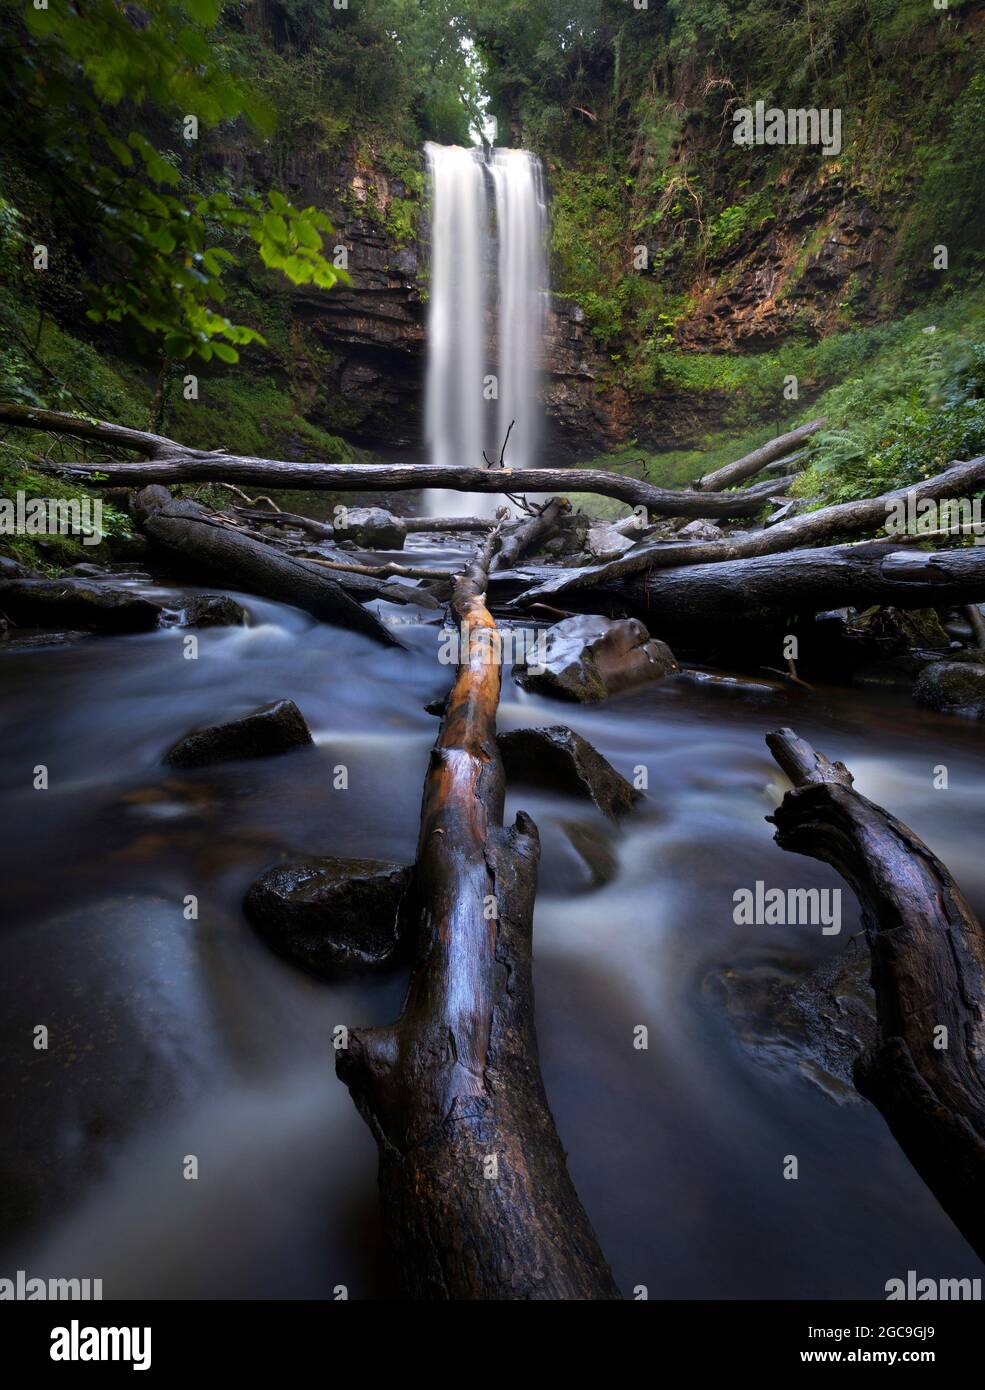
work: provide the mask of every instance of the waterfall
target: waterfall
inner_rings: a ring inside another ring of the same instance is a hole
[[[428,323],[425,425],[431,463],[480,465],[483,451],[497,458],[510,421],[515,421],[504,461],[516,468],[534,464],[540,433],[539,373],[547,279],[544,245],[546,213],[539,160],[525,150],[494,150],[488,160],[481,149],[426,145],[431,195],[431,272]],[[432,490],[427,500],[431,515],[492,515],[503,497]],[[496,366],[489,345],[493,313],[495,317]]]
[[[541,407],[538,401],[541,344],[544,325],[544,292],[547,280],[544,246],[546,216],[539,160],[525,150],[493,150],[491,170],[495,192],[499,302],[497,336],[499,350],[497,436],[500,444],[513,420],[506,460],[515,468],[535,465],[540,432]]]

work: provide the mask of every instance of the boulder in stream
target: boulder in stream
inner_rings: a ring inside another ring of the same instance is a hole
[[[249,616],[246,607],[226,594],[204,594],[191,597],[183,606],[181,625],[185,627],[201,628],[227,626],[243,626],[249,624]]]
[[[930,709],[980,719],[985,718],[985,664],[975,661],[938,661],[924,667],[914,687],[914,698],[917,704]]]
[[[189,768],[205,766],[221,762],[270,756],[313,743],[311,733],[303,716],[295,703],[285,699],[262,706],[239,718],[193,730],[174,744],[164,756],[163,762],[171,766]]]
[[[245,914],[260,936],[279,954],[322,978],[334,978],[340,974],[388,967],[399,957],[402,947],[399,906],[411,880],[412,867],[368,859],[313,858],[270,868],[251,885],[244,902]]]
[[[31,577],[0,580],[0,609],[17,624],[31,628],[79,629],[118,633],[153,630],[159,625],[160,605],[129,590],[114,588],[98,580],[65,578],[53,579]]]
[[[381,507],[346,508],[345,526],[336,526],[336,539],[349,541],[359,546],[372,550],[403,550],[406,532],[402,522]]]
[[[544,633],[535,650],[513,668],[514,677],[524,689],[582,703],[598,702],[617,692],[656,681],[680,669],[671,649],[659,639],[651,638],[645,626],[635,618],[613,620],[597,615],[579,615],[559,622]]]
[[[584,738],[569,728],[558,725],[542,728],[523,729],[500,734],[497,741],[508,780],[550,789],[589,800],[608,817],[614,819],[630,810],[642,795]]]

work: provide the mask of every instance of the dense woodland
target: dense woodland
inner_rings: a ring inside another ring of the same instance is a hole
[[[979,133],[985,108],[980,6],[843,0],[823,7],[761,3],[656,4],[640,11],[620,3],[452,5],[371,1],[338,11],[331,3],[155,4],[134,24],[108,0],[79,14],[4,6],[4,108],[17,113],[3,131],[3,397],[142,426],[154,421],[188,444],[272,456],[351,458],[354,406],[325,384],[333,350],[296,310],[296,289],[335,283],[326,218],[356,214],[380,225],[393,255],[418,237],[424,193],[421,141],[467,142],[469,127],[490,114],[509,143],[524,143],[544,157],[551,187],[553,288],[581,306],[596,345],[594,393],[623,416],[608,462],[673,486],[784,428],[823,413],[830,427],[813,449],[802,495],[838,501],[883,491],[983,448],[980,282],[985,164]],[[836,160],[797,146],[746,151],[726,138],[730,107],[753,96],[799,104],[816,91],[846,111],[844,149]],[[6,437],[3,475],[14,483],[30,462],[30,440]],[[173,387],[189,358],[210,383],[192,406]],[[761,292],[766,239],[773,238],[769,294]],[[788,373],[800,381],[799,404],[781,397]],[[198,112],[198,139],[183,139],[183,116]],[[48,270],[33,269],[34,245],[49,246]],[[948,246],[948,270],[933,270],[933,246]],[[861,227],[867,253],[853,256],[837,243],[857,243]],[[633,268],[636,247],[647,247],[647,271]],[[370,192],[358,202],[354,172]],[[426,300],[426,256],[417,275]]]

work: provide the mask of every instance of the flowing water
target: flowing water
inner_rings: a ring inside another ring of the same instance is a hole
[[[332,1028],[390,1020],[400,1011],[404,975],[331,986],[309,978],[270,953],[244,922],[239,903],[252,878],[284,855],[333,854],[412,859],[427,756],[437,725],[423,706],[448,688],[448,670],[436,662],[438,618],[389,609],[407,650],[386,650],[276,604],[245,598],[253,626],[199,632],[199,660],[184,660],[177,630],[0,653],[2,873],[5,924],[0,944],[2,1111],[8,1168],[2,1184],[2,1274],[102,1277],[105,1296],[328,1297],[343,1283],[352,1297],[383,1298],[394,1288],[377,1216],[375,1145],[333,1069]],[[888,694],[825,690],[801,704],[672,681],[589,708],[555,704],[522,692],[506,677],[499,727],[568,722],[625,773],[648,768],[647,800],[616,830],[583,804],[549,792],[511,787],[508,807],[532,812],[544,841],[535,927],[537,1023],[546,1086],[578,1189],[625,1294],[645,1283],[651,1297],[880,1297],[891,1276],[981,1276],[983,1269],[911,1169],[878,1115],[794,1045],[776,1042],[768,1010],[729,1008],[737,981],[788,980],[850,946],[858,918],[848,893],[841,936],[805,927],[736,927],[731,902],[737,886],[837,886],[832,870],[778,850],[765,820],[780,792],[763,734],[785,721],[854,770],[861,790],[905,819],[949,865],[979,913],[985,911],[981,737],[974,727],[918,711]],[[283,757],[190,772],[162,768],[162,751],[191,726],[283,696],[296,699],[312,727],[316,746]],[[934,791],[934,766],[947,764],[950,789]],[[799,1180],[782,1179],[783,1160],[798,1156]],[[49,790],[31,786],[40,763],[49,767]],[[349,790],[333,789],[333,769],[346,765]],[[598,887],[575,843],[590,844]],[[49,1028],[47,1052],[32,1045],[36,1026]],[[649,1028],[648,1050],[632,1046],[637,1025]],[[198,1180],[182,1177],[187,1156],[198,1157]],[[186,895],[198,897],[198,919],[185,917]]]
[[[504,461],[514,468],[536,464],[543,408],[540,392],[541,349],[548,278],[545,254],[546,206],[540,161],[526,150],[494,149],[487,157],[483,150],[428,144],[426,148],[431,194],[431,266],[428,319],[426,397],[426,440],[431,462],[439,465],[480,466],[484,452],[495,460],[510,432]],[[428,497],[428,509],[433,516],[493,515],[506,498],[433,490]]]

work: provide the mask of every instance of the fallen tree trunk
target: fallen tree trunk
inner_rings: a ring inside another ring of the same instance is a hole
[[[907,609],[961,604],[985,600],[985,547],[970,547],[933,552],[901,550],[888,540],[796,551],[723,563],[659,569],[566,593],[566,606],[603,614],[630,612],[664,639],[718,626],[741,637],[742,628],[848,605],[888,604]],[[552,590],[549,582],[523,592],[524,570],[493,577],[492,594],[505,597],[519,593],[506,608],[527,607],[539,595]]]
[[[526,601],[538,601],[585,587],[593,587],[646,570],[687,565],[719,564],[817,545],[838,536],[882,529],[897,509],[906,507],[911,497],[913,509],[924,499],[940,500],[962,496],[970,497],[985,485],[985,455],[952,464],[947,470],[910,487],[897,489],[874,498],[857,500],[796,516],[765,529],[711,541],[659,543],[638,548],[624,556],[604,564],[567,571],[543,583],[526,595]]]
[[[507,568],[516,564],[527,553],[549,537],[556,528],[560,518],[571,510],[569,502],[565,499],[553,498],[539,512],[510,531],[503,538],[493,562],[493,568]]]
[[[321,620],[360,632],[388,645],[400,645],[383,624],[367,611],[336,582],[321,570],[248,537],[210,515],[204,507],[189,501],[174,501],[166,489],[155,487],[142,490],[134,500],[134,513],[142,529],[157,547],[212,579],[232,584],[246,591],[304,609]]]
[[[539,848],[536,826],[521,812],[511,828],[503,828],[504,776],[495,730],[501,675],[495,624],[484,603],[488,571],[499,537],[493,533],[455,584],[452,607],[466,646],[431,759],[424,790],[418,854],[410,900],[417,917],[418,958],[402,1013],[395,1025],[352,1032],[336,1066],[378,1142],[384,1222],[409,1296],[421,1299],[614,1299],[620,1296],[565,1167],[565,1156],[549,1110],[537,1058],[531,974],[531,929]]]
[[[794,785],[771,818],[780,847],[830,863],[846,879],[859,900],[871,957],[879,1032],[877,1044],[856,1063],[855,1080],[859,1091],[876,1105],[914,1167],[979,1256],[985,1260],[985,934],[947,869],[904,824],[854,790],[852,776],[840,762],[833,764],[786,728],[768,736],[767,745]]]
[[[140,462],[49,463],[51,471],[83,481],[89,486],[143,486],[194,482],[243,483],[256,487],[293,488],[339,491],[400,491],[434,487],[462,491],[498,494],[517,491],[554,493],[587,492],[609,496],[666,516],[729,518],[755,515],[777,485],[768,483],[726,494],[703,496],[693,491],[675,492],[639,480],[597,469],[567,468],[522,469],[429,465],[373,465],[288,462],[191,449],[163,437],[53,411],[0,402],[0,422],[23,428],[34,428],[138,450],[148,457]]]
[[[780,492],[780,483],[769,482],[733,492],[708,495],[692,491],[674,492],[630,477],[589,468],[530,468],[522,469],[432,465],[298,463],[239,456],[187,452],[166,459],[134,462],[51,463],[52,471],[96,487],[231,481],[264,488],[387,492],[436,488],[482,493],[597,493],[667,516],[704,517],[719,519],[750,517],[759,513],[767,496]]]
[[[693,485],[695,489],[705,492],[715,492],[735,486],[762,470],[765,466],[776,460],[783,460],[785,456],[821,429],[827,422],[825,418],[821,418],[769,441],[764,445],[736,461],[699,478]]]

